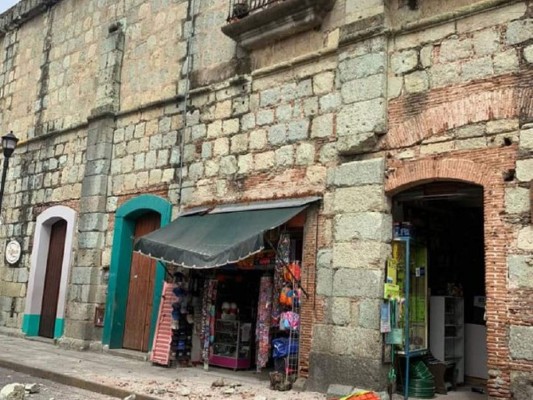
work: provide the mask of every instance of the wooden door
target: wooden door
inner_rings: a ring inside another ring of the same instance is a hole
[[[125,327],[123,339],[123,347],[129,349],[137,350],[145,352],[148,351],[152,311],[154,282],[155,278],[156,261],[138,253],[133,253],[131,264],[130,279],[127,304],[126,308]],[[160,224],[160,215],[156,213],[148,213],[137,219],[135,229],[135,238],[145,235],[159,228]]]
[[[39,336],[50,338],[54,337],[55,322],[56,318],[63,260],[66,233],[67,223],[64,219],[52,224],[51,230],[46,270],[42,300],[42,304],[39,328]]]

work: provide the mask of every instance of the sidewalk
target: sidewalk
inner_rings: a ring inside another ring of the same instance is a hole
[[[284,392],[271,391],[268,387],[270,382],[260,380],[252,373],[244,373],[234,374],[231,370],[215,369],[206,372],[200,368],[168,368],[155,366],[148,362],[139,361],[99,352],[66,350],[47,343],[15,337],[0,335],[0,366],[58,382],[115,397],[122,398],[133,393],[137,395],[136,400],[185,399],[193,400],[216,399],[285,400],[322,400],[326,398],[322,394],[307,392],[299,393],[294,391]],[[220,387],[211,387],[212,383],[222,377],[227,385]]]

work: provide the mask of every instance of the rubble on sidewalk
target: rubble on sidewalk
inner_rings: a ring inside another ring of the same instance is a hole
[[[40,389],[39,384],[35,383],[31,383],[33,384],[25,384],[25,391],[31,394],[39,393]]]
[[[11,383],[4,386],[0,391],[0,400],[24,400],[25,394],[25,388],[23,384],[17,383]]]

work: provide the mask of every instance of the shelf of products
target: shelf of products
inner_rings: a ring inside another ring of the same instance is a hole
[[[432,323],[430,329],[430,349],[434,357],[448,363],[455,363],[456,382],[461,384],[464,380],[464,302],[462,297],[442,296],[431,296],[430,301],[431,319]]]
[[[251,333],[252,323],[243,323],[239,321],[223,320],[217,320],[215,324],[215,335],[212,349],[212,353],[209,358],[209,364],[212,365],[236,369],[245,369],[250,367],[251,361]]]

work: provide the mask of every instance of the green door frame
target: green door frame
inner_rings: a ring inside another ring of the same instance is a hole
[[[125,322],[126,308],[128,300],[128,294],[133,244],[132,238],[134,234],[136,218],[148,212],[155,212],[161,215],[161,227],[169,223],[172,215],[172,206],[170,202],[160,197],[152,195],[142,195],[128,201],[118,208],[115,214],[115,222],[107,296],[102,343],[110,348],[122,348]],[[149,344],[149,351],[151,351],[159,310],[160,301],[165,274],[165,269],[162,263],[157,262],[153,298],[152,316],[151,320]]]

